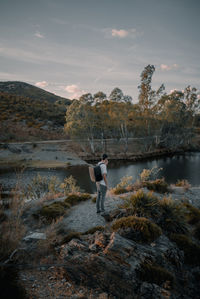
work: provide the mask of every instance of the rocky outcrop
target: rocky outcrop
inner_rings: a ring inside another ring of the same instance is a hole
[[[184,264],[184,255],[173,242],[163,235],[150,244],[141,244],[121,236],[116,232],[97,232],[93,235],[83,236],[79,239],[73,239],[68,243],[63,245],[58,249],[61,258],[64,264],[64,271],[66,279],[70,280],[78,284],[82,284],[90,288],[97,288],[115,298],[198,298],[198,287],[197,278],[200,274],[200,268],[197,267],[193,270]],[[147,271],[144,265],[149,266]]]

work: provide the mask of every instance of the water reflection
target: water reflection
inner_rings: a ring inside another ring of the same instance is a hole
[[[120,179],[121,178],[126,175],[128,176],[132,176],[134,181],[135,181],[144,168],[150,169],[156,166],[163,169],[160,173],[161,176],[165,177],[168,183],[175,183],[179,179],[187,179],[191,184],[195,186],[200,185],[200,178],[199,174],[200,164],[200,153],[187,153],[184,155],[176,155],[172,157],[165,157],[161,158],[135,162],[127,162],[121,161],[109,162],[108,169],[108,173],[109,185],[112,187],[119,183]],[[67,169],[53,170],[48,170],[44,169],[40,170],[25,170],[21,175],[21,180],[22,184],[27,185],[32,179],[38,173],[43,176],[49,177],[52,176],[57,176],[62,182],[67,176],[72,175],[76,179],[79,186],[84,190],[88,192],[95,192],[95,184],[90,181],[88,170],[88,166],[79,166],[75,167],[71,167]],[[12,171],[2,172],[1,170],[0,175],[0,180],[2,184],[8,188],[12,186],[16,183],[17,176],[16,172]]]

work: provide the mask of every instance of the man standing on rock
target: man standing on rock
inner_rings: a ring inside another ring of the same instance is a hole
[[[108,158],[107,154],[103,154],[102,159],[98,164],[99,166],[100,164],[101,172],[103,179],[98,182],[96,182],[97,190],[97,198],[96,203],[97,213],[104,212],[105,212],[104,205],[104,204],[106,193],[108,189],[107,172]]]

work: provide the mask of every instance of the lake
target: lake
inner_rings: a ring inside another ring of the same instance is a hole
[[[175,183],[179,179],[187,179],[192,186],[200,186],[200,152],[191,152],[180,155],[175,155],[170,157],[154,158],[136,162],[114,161],[108,163],[108,179],[110,187],[114,187],[120,180],[124,176],[132,176],[134,181],[136,180],[143,169],[150,169],[156,166],[161,169],[160,176],[165,178],[168,183]],[[90,181],[88,167],[84,166],[76,166],[65,169],[42,169],[38,170],[27,169],[22,173],[11,170],[0,170],[0,182],[7,190],[15,186],[17,180],[20,180],[23,185],[27,185],[31,181],[33,177],[39,174],[46,177],[55,176],[62,182],[67,176],[72,175],[77,180],[77,184],[81,187],[81,189],[91,193],[95,192],[95,184]]]

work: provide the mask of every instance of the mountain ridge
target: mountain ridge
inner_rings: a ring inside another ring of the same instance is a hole
[[[52,103],[58,102],[62,103],[66,105],[70,105],[71,104],[71,100],[66,98],[61,97],[45,90],[43,89],[30,84],[22,81],[0,81],[0,92],[4,92],[6,93],[30,98],[34,100],[46,100]]]

